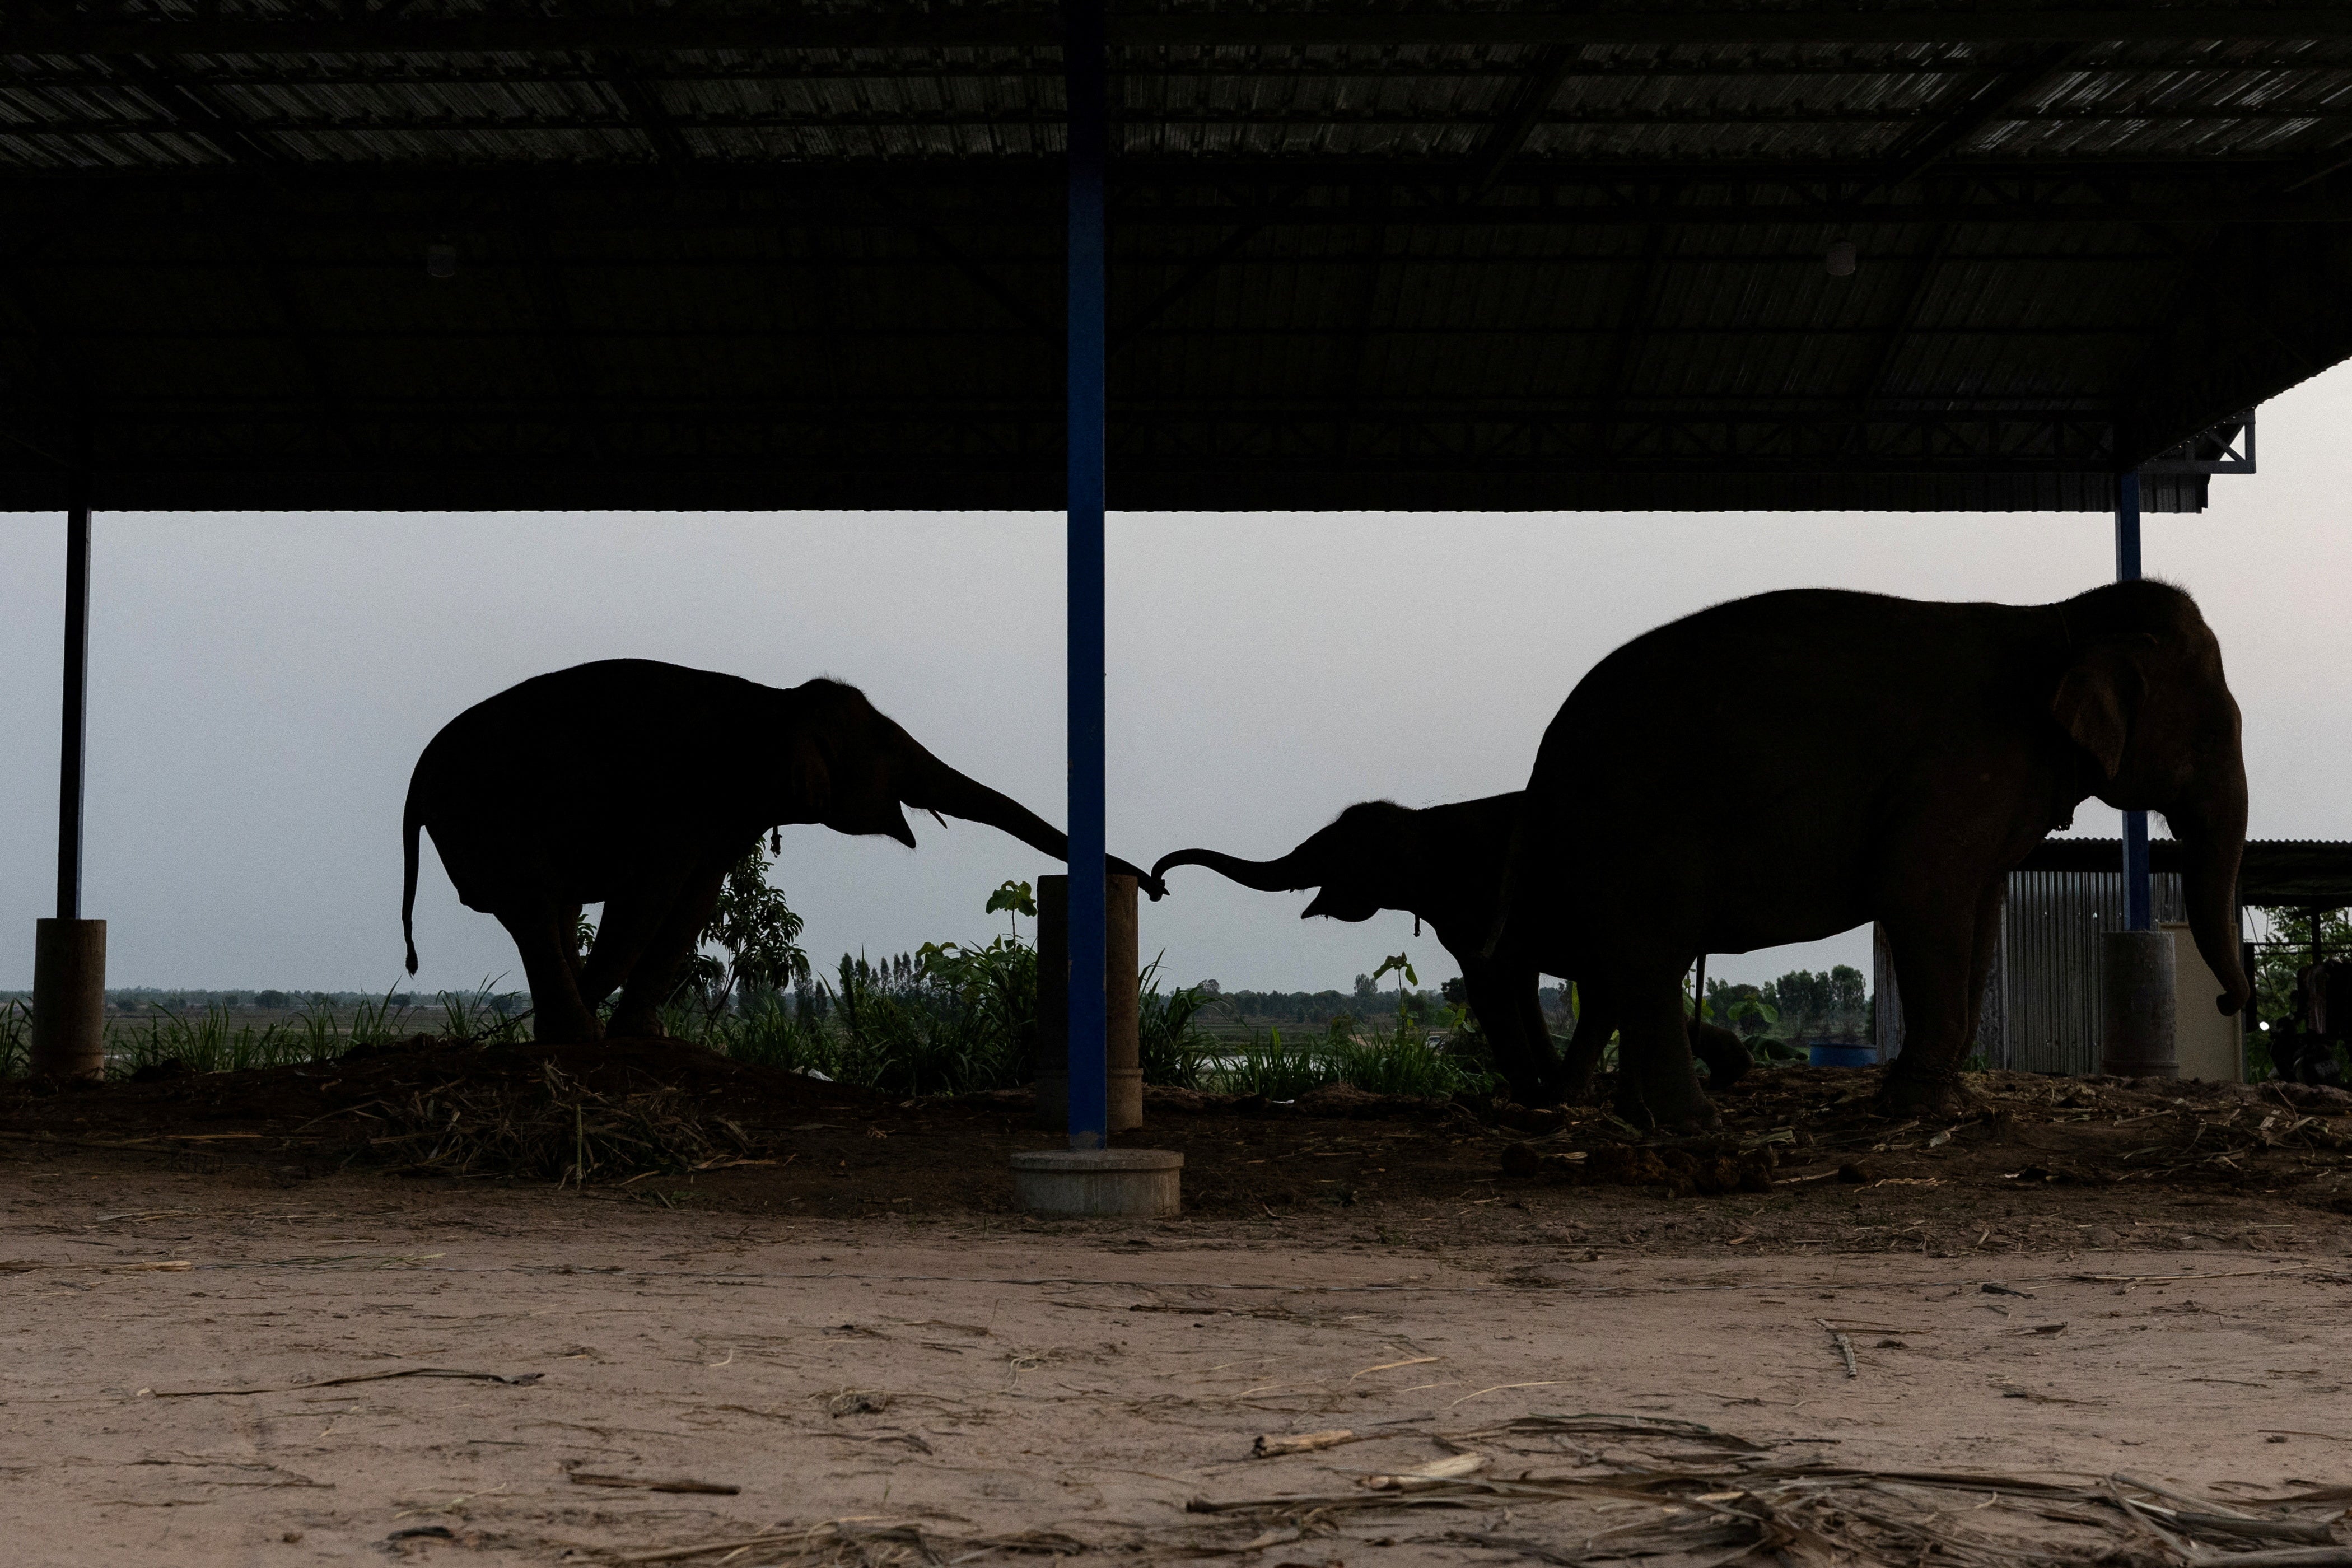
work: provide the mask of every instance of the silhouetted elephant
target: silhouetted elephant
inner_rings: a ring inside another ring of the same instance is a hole
[[[2352,1038],[2352,961],[2335,959],[2306,963],[2297,970],[2292,992],[2293,1013],[2272,1027],[2266,1039],[2276,1074],[2282,1080],[2336,1086],[2343,1081],[2343,1068],[2336,1047]]]
[[[2046,606],[1929,603],[1827,589],[1776,593],[1725,603],[1643,635],[1612,653],[1580,680],[1544,736],[1507,868],[1505,919],[1492,948],[1503,963],[1569,973],[1618,999],[1623,1063],[1660,1122],[1686,1126],[1712,1120],[1687,1057],[1679,978],[1700,952],[1732,952],[1826,937],[1875,919],[1887,932],[1906,1011],[1906,1048],[1885,1078],[1884,1102],[1902,1112],[1953,1110],[1965,1100],[1957,1078],[1994,950],[2007,872],[2085,798],[2163,813],[2182,847],[2185,905],[2198,950],[2225,987],[2218,1005],[2233,1013],[2250,994],[2238,948],[2234,897],[2248,809],[2238,710],[2225,681],[2217,641],[2187,593],[2158,582],[2112,584]],[[1738,770],[1691,768],[1689,735],[1742,760]]]
[[[1466,995],[1517,1100],[1538,1105],[1586,1095],[1608,1027],[1598,1024],[1598,1036],[1580,1019],[1577,1039],[1596,1039],[1582,1072],[1564,1078],[1538,999],[1540,976],[1534,967],[1499,963],[1481,954],[1500,910],[1500,877],[1521,797],[1517,793],[1417,809],[1377,800],[1348,806],[1334,821],[1276,860],[1252,861],[1201,847],[1164,855],[1152,868],[1155,877],[1183,865],[1202,865],[1256,891],[1320,889],[1300,915],[1361,922],[1383,909],[1407,911],[1427,924],[1461,967]],[[1750,1065],[1744,1048],[1709,1037],[1698,1046],[1717,1083],[1728,1083]]]
[[[428,830],[462,901],[499,920],[519,945],[542,1041],[589,1041],[600,1036],[594,1008],[617,987],[622,993],[610,1026],[614,1036],[659,1034],[658,1010],[712,911],[726,871],[772,826],[802,822],[916,844],[903,805],[987,823],[1055,858],[1066,858],[1067,837],[1022,805],[942,763],[851,686],[822,679],[788,689],[655,661],[625,659],[587,664],[529,679],[460,713],[426,745],[412,777],[404,816],[404,931],[410,973],[418,967],[412,930],[421,829]],[[605,905],[593,950],[582,961],[575,937],[583,904]],[[1156,900],[1162,885],[1114,858],[1110,869],[1138,876]]]

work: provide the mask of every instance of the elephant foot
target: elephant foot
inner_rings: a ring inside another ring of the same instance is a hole
[[[1983,1109],[1981,1102],[1962,1085],[1956,1073],[1904,1072],[1899,1065],[1886,1072],[1876,1100],[1876,1109],[1882,1116],[1908,1118],[1944,1118],[1971,1116]]]
[[[1637,1128],[1655,1131],[1675,1136],[1687,1136],[1715,1130],[1720,1126],[1720,1116],[1706,1096],[1695,1089],[1690,1098],[1675,1097],[1673,1101],[1661,1106],[1632,1092],[1621,1092],[1615,1100],[1614,1113],[1622,1120]]]

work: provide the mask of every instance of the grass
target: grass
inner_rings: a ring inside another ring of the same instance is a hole
[[[1428,1026],[1402,1019],[1389,1027],[1364,1029],[1343,1017],[1321,1037],[1286,1042],[1278,1028],[1202,1054],[1195,1079],[1200,1087],[1280,1100],[1294,1100],[1316,1089],[1344,1083],[1368,1093],[1423,1098],[1444,1098],[1458,1093],[1491,1092],[1496,1080],[1479,1063],[1432,1041]]]
[[[0,1079],[24,1076],[29,1069],[31,1013],[29,1004],[11,999],[0,1005]]]
[[[424,1010],[401,1006],[388,994],[381,1000],[358,1002],[346,1017],[330,1002],[318,1001],[289,1021],[263,1025],[236,1024],[229,1008],[216,1004],[187,1014],[163,1007],[142,1026],[118,1026],[110,1035],[109,1076],[126,1077],[142,1069],[177,1063],[193,1073],[205,1074],[329,1062],[355,1048],[395,1043],[421,1032],[431,1016]],[[475,991],[440,993],[436,999],[442,1035],[467,1044],[522,1038],[528,1012],[511,1017],[502,1011],[488,980]],[[0,1062],[6,1061],[5,1027],[0,1026]]]

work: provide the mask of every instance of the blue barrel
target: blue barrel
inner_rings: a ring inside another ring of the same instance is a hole
[[[1878,1058],[1876,1047],[1872,1044],[1857,1044],[1815,1041],[1808,1043],[1809,1061],[1811,1066],[1832,1068],[1864,1068],[1876,1065]]]

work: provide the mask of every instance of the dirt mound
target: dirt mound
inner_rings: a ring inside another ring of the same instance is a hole
[[[101,1085],[21,1080],[0,1085],[0,1121],[11,1127],[85,1130],[95,1136],[126,1138],[197,1124],[235,1125],[286,1132],[300,1129],[383,1133],[390,1120],[414,1121],[413,1105],[456,1096],[477,1101],[504,1098],[520,1105],[552,1083],[611,1101],[663,1094],[699,1114],[720,1114],[740,1121],[777,1121],[876,1105],[871,1093],[793,1073],[735,1061],[698,1046],[668,1039],[614,1039],[592,1045],[478,1044],[420,1035],[401,1042],[360,1047],[331,1061],[211,1074],[172,1071],[167,1062],[124,1080]]]
[[[1622,1253],[1718,1236],[1724,1245],[1948,1253],[2162,1234],[2170,1245],[2254,1245],[2314,1226],[2334,1235],[2352,1208],[2352,1099],[2321,1089],[1988,1074],[1969,1079],[1978,1106],[1954,1119],[1893,1119],[1875,1110],[1875,1070],[1764,1068],[1717,1099],[1723,1124],[1702,1138],[1662,1138],[1591,1106],[1541,1111],[1488,1101],[1402,1100],[1331,1088],[1288,1103],[1155,1088],[1146,1095],[1146,1125],[1112,1142],[1181,1152],[1185,1212],[1324,1227],[1363,1215],[1371,1237],[1398,1233],[1399,1215],[1444,1212],[1445,1236],[1570,1224],[1577,1241]],[[0,1084],[0,1162],[58,1163],[98,1149],[109,1163],[217,1172],[236,1183],[287,1186],[352,1169],[573,1184],[666,1206],[701,1204],[812,1217],[1013,1213],[1009,1155],[1063,1141],[1037,1124],[1028,1089],[899,1101],[665,1040],[619,1040],[591,1047],[488,1047],[423,1038],[323,1064],[52,1091]]]
[[[2352,1144],[2352,1096],[2333,1088],[1986,1072],[1968,1079],[1976,1110],[1961,1117],[1892,1120],[1875,1110],[1881,1070],[1790,1067],[1760,1069],[1716,1097],[1721,1128],[1701,1138],[1656,1137],[1597,1109],[1494,1107],[1495,1124],[1544,1135],[1508,1145],[1498,1162],[1507,1176],[1525,1182],[1651,1187],[1666,1195],[1716,1195],[1832,1181],[1849,1185],[2093,1186],[2134,1184],[2251,1188],[2268,1194],[2296,1189],[2314,1206],[2340,1206],[2343,1156]]]

